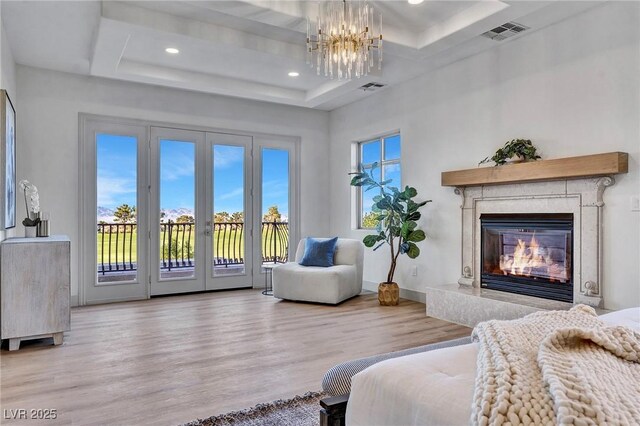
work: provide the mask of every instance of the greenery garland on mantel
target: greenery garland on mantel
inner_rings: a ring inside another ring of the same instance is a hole
[[[496,166],[504,165],[513,158],[517,158],[517,160],[512,162],[521,161],[535,161],[541,158],[537,153],[537,149],[529,139],[514,139],[513,140],[506,142],[504,146],[496,151],[492,157],[487,157],[480,162],[479,165],[493,161]]]

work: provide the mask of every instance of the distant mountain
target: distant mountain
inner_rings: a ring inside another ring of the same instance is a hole
[[[165,214],[164,221],[170,220],[175,221],[179,216],[186,215],[194,216],[193,210],[186,208],[179,208],[175,209],[162,209],[161,212]],[[97,208],[97,218],[98,222],[103,221],[109,223],[115,223],[115,217],[114,215],[115,209],[99,206]]]
[[[106,207],[98,206],[97,211],[97,218],[98,222],[105,221],[103,222],[112,223],[114,220],[114,210]]]
[[[175,209],[162,209],[161,212],[165,214],[164,218],[164,221],[170,220],[174,221],[180,216],[185,215],[194,216],[194,213],[192,209],[184,208],[179,208]]]

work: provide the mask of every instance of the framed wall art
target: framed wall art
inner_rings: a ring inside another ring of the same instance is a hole
[[[16,115],[15,110],[7,92],[0,89],[0,141],[1,157],[0,172],[1,186],[3,195],[0,210],[1,229],[7,229],[12,228],[16,226]]]

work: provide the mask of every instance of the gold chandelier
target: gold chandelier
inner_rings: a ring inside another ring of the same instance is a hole
[[[374,52],[377,52],[377,66],[380,71],[382,62],[382,14],[378,15],[378,35],[373,34],[374,10],[366,1],[359,1],[354,8],[351,2],[330,0],[319,4],[319,11],[313,35],[309,18],[307,18],[307,64],[314,67],[313,54],[318,75],[324,72],[325,77],[344,79],[358,78],[369,73],[374,65]]]

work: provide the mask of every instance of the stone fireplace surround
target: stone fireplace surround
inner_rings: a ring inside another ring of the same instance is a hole
[[[455,191],[461,198],[462,240],[461,273],[458,283],[426,287],[426,315],[473,327],[479,322],[491,319],[514,319],[539,310],[569,308],[572,304],[533,297],[480,288],[481,267],[480,262],[480,215],[488,213],[572,213],[574,217],[573,265],[574,269],[573,304],[584,303],[597,308],[603,305],[602,256],[602,217],[604,204],[603,195],[606,188],[615,184],[613,176],[601,176],[576,179],[563,179],[540,182],[528,182],[497,185],[483,185],[456,187]]]

